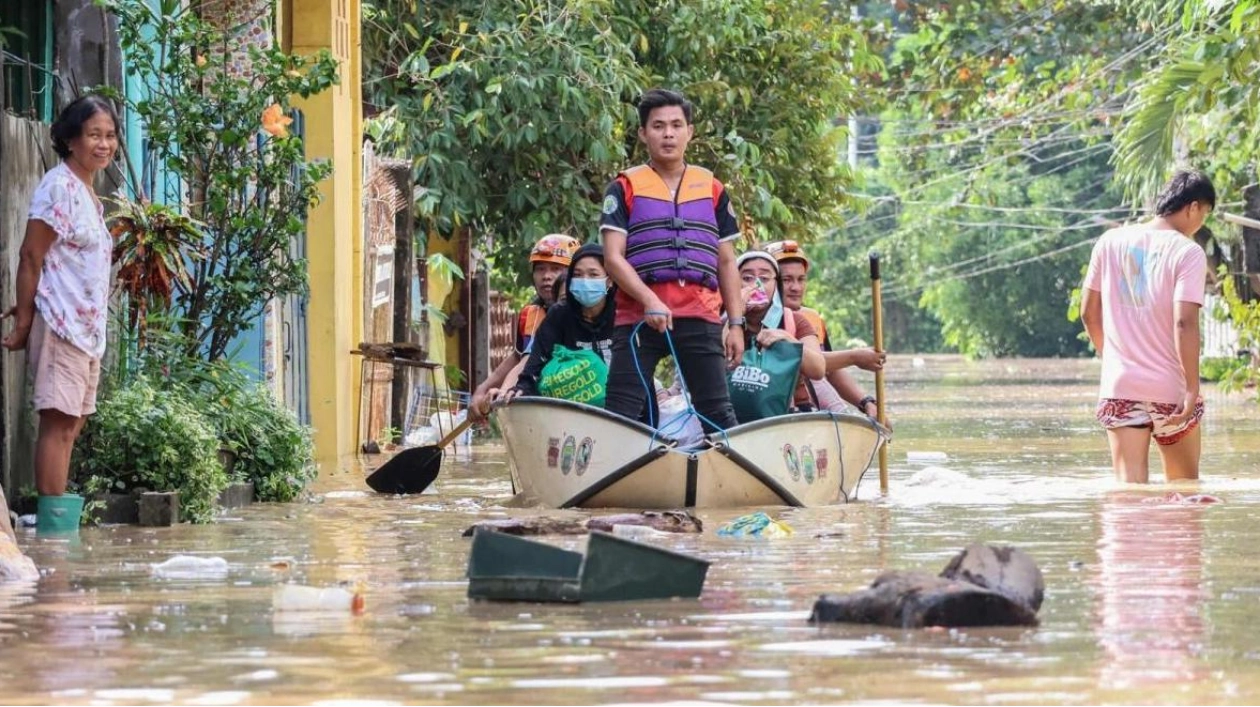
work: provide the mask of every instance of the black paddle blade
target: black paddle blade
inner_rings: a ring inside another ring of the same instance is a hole
[[[370,474],[366,479],[367,483],[374,491],[391,494],[415,494],[423,492],[437,477],[441,466],[443,451],[439,446],[425,446],[402,450]]]

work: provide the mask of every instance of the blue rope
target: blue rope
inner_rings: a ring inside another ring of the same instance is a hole
[[[692,404],[690,395],[669,330],[665,329],[663,333],[675,365],[675,370],[682,389],[687,406],[685,414],[678,417],[675,421],[679,426],[679,431],[685,428],[685,424],[693,415],[722,434],[725,441],[729,442],[726,430],[699,413]],[[639,361],[637,344],[639,331],[647,321],[640,321],[632,331],[629,342],[637,373],[648,396],[655,399],[655,391],[644,375]],[[645,401],[648,405],[648,412],[649,424],[654,430],[649,444],[655,444],[658,436],[668,437],[664,428],[658,429],[652,412],[653,406],[650,401]],[[672,428],[674,423],[666,427]]]

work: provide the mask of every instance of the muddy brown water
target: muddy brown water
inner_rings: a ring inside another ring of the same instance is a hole
[[[36,588],[0,588],[0,703],[134,704],[397,703],[648,704],[683,701],[734,704],[878,702],[983,703],[1260,703],[1260,563],[1255,559],[1260,545],[1260,410],[1247,399],[1209,390],[1202,483],[1181,489],[1217,494],[1226,503],[1202,507],[1143,503],[1167,487],[1121,487],[1111,481],[1104,437],[1091,418],[1098,364],[1090,361],[1004,361],[971,363],[948,357],[892,360],[887,381],[896,438],[890,454],[891,494],[879,499],[877,470],[868,471],[855,504],[820,509],[766,509],[798,530],[793,537],[774,540],[721,538],[712,530],[743,511],[703,512],[704,535],[669,537],[668,546],[714,562],[699,600],[592,604],[577,606],[468,603],[464,578],[469,542],[460,532],[477,520],[525,512],[500,506],[511,495],[503,449],[489,443],[446,465],[433,493],[406,499],[367,494],[357,464],[321,477],[313,503],[249,506],[207,526],[158,529],[115,527],[85,529],[74,542],[22,535],[22,543],[46,574]],[[1038,629],[901,631],[876,626],[810,627],[804,619],[817,594],[860,588],[883,569],[938,569],[962,546],[976,540],[1019,545],[1036,559],[1046,575],[1047,595]],[[367,595],[367,614],[287,615],[272,611],[272,588],[285,580],[317,585],[360,583]],[[185,580],[154,578],[151,567],[179,553],[224,558],[228,572]]]

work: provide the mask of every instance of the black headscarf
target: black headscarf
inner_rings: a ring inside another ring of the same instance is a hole
[[[589,329],[600,330],[609,324],[615,316],[615,285],[611,285],[605,300],[605,307],[595,322],[587,322],[582,316],[582,306],[570,297],[566,297],[565,303],[570,313]],[[604,262],[604,250],[601,244],[595,243],[588,243],[580,247],[573,255],[566,276],[566,282],[572,283],[574,276],[575,267],[581,259],[589,257],[596,257],[602,266]]]

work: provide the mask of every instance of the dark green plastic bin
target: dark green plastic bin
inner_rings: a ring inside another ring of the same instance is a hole
[[[565,550],[543,543],[494,531],[478,529],[474,535],[467,574],[469,581],[468,594],[469,598],[503,601],[551,602],[618,601],[675,598],[697,598],[701,592],[710,562],[599,531],[591,532],[586,554]]]

